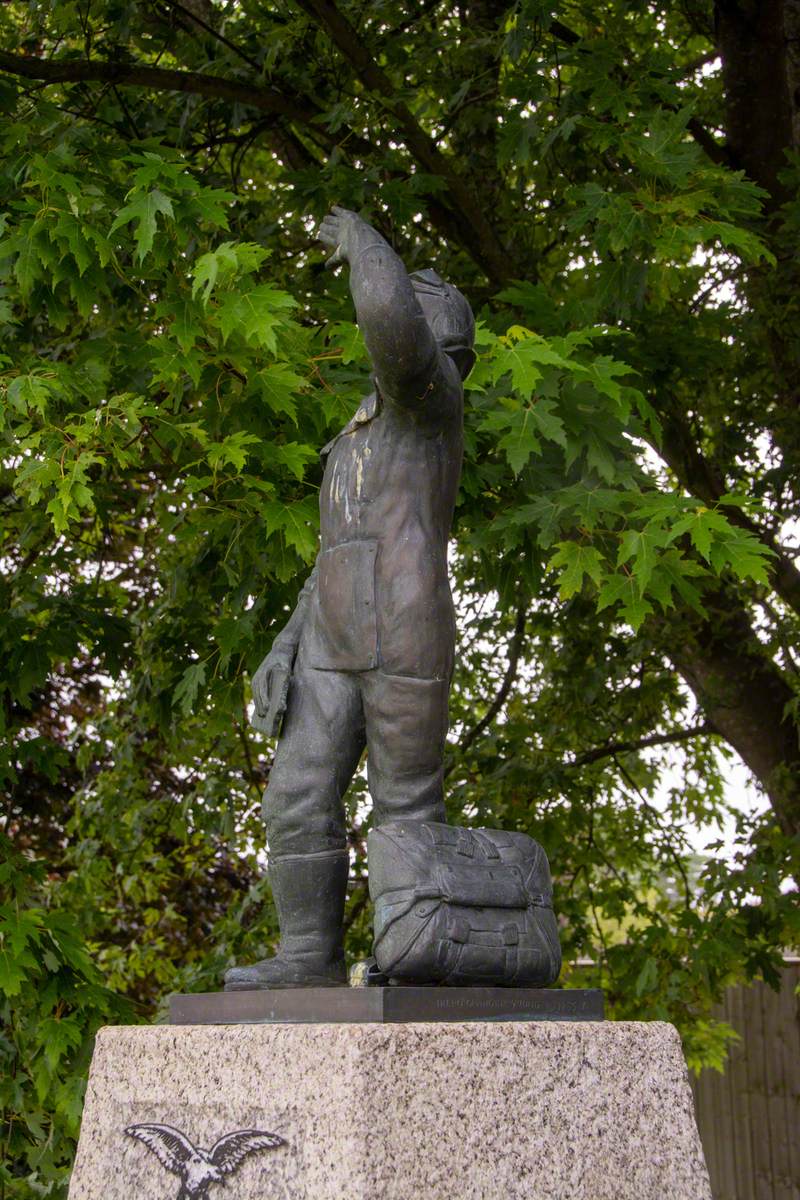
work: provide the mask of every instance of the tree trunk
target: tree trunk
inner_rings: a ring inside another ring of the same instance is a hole
[[[796,187],[786,177],[790,152],[800,151],[800,0],[718,0],[715,7],[717,44],[722,60],[726,102],[727,141],[733,162],[767,193],[764,207],[770,218],[766,233],[777,260],[776,266],[749,271],[747,289],[749,304],[766,331],[776,377],[776,388],[771,431],[775,445],[781,452],[789,480],[796,479],[800,469],[800,332],[798,328],[798,297],[800,293],[800,274],[792,239],[787,243],[782,227],[781,205],[795,198]]]
[[[779,174],[787,165],[786,152],[793,146],[796,126],[796,54],[789,51],[788,26],[798,21],[798,0],[718,0],[715,6],[717,44],[722,58],[727,110],[727,139],[734,162],[770,194],[770,206],[774,209],[790,197],[785,184],[779,180]]]
[[[800,0],[717,0],[715,7],[717,45],[722,58],[727,112],[727,140],[733,163],[769,193],[764,206],[771,217],[768,235],[779,259],[778,267],[749,272],[748,298],[754,315],[768,334],[776,387],[772,435],[783,454],[784,469],[789,473],[799,446],[796,403],[797,368],[794,339],[781,318],[777,295],[790,294],[798,279],[795,265],[781,260],[779,207],[789,198],[787,186],[779,177],[788,164],[787,151],[798,145],[799,122],[800,44],[788,41],[792,28],[800,29]],[[751,626],[745,595],[721,583],[703,595],[707,618],[682,610],[664,622],[669,634],[666,652],[692,691],[716,732],[738,753],[763,788],[785,833],[800,835],[800,723],[795,712],[797,697]],[[693,444],[691,435],[676,411],[661,412],[666,436],[662,454],[686,488],[711,504],[724,491],[724,482]],[[778,554],[773,570],[772,585],[796,612],[800,607],[799,575],[789,555],[762,533]],[[752,523],[743,514],[736,522],[748,528]]]
[[[800,835],[800,730],[791,705],[798,699],[753,631],[737,595],[722,585],[703,596],[708,618],[681,616],[667,622],[670,642],[667,653],[691,689],[715,731],[734,748],[763,787],[785,834]]]

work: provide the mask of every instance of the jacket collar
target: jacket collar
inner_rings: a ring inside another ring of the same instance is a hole
[[[378,415],[382,407],[378,391],[377,388],[362,401],[356,413],[342,430],[321,449],[320,458],[324,461],[338,441],[343,437],[353,432],[361,426],[370,422]]]

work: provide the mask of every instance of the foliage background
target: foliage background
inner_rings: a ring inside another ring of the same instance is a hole
[[[528,830],[549,849],[563,926],[566,983],[603,985],[612,1016],[674,1020],[692,1065],[722,1065],[729,1030],[711,1020],[710,1005],[729,981],[775,976],[782,949],[797,938],[792,876],[800,810],[797,684],[799,577],[794,563],[798,508],[798,158],[796,3],[580,2],[369,4],[305,0],[133,4],[97,0],[0,8],[0,337],[2,573],[0,964],[3,1143],[0,1197],[64,1196],[94,1029],[103,1022],[152,1019],[170,990],[213,989],[227,963],[268,953],[277,931],[262,873],[259,804],[273,749],[247,727],[248,680],[286,616],[315,554],[320,445],[348,419],[369,381],[343,278],[323,273],[312,230],[333,202],[364,211],[412,266],[433,266],[464,288],[480,318],[479,361],[468,384],[467,451],[452,554],[462,645],[453,691],[448,783],[451,818]],[[770,803],[761,819],[740,818],[734,855],[696,858],[686,828],[725,817],[724,771],[738,755]],[[363,785],[348,800],[354,863],[347,924],[350,953],[369,948]]]

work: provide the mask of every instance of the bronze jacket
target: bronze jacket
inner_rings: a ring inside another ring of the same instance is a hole
[[[323,452],[327,458],[320,498],[321,542],[303,635],[304,661],[316,668],[355,671],[378,667],[391,674],[448,680],[452,670],[455,630],[447,567],[447,545],[462,460],[461,387],[457,369],[448,360],[438,365],[432,393],[445,410],[433,421],[421,419],[382,401],[378,392],[370,396],[344,431]]]
[[[323,670],[360,671],[377,667],[390,674],[428,679],[450,679],[456,634],[447,567],[447,546],[463,457],[463,387],[454,361],[438,346],[416,301],[401,262],[384,242],[367,248],[350,270],[357,315],[375,368],[376,388],[346,427],[322,451],[325,467],[320,497],[321,544],[316,567],[304,590],[307,604],[300,645],[304,663]],[[392,321],[391,337],[380,322]]]

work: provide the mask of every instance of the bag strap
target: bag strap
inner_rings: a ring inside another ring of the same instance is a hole
[[[395,965],[401,961],[406,955],[423,930],[429,922],[430,918],[442,901],[440,893],[427,889],[419,889],[415,888],[401,908],[392,914],[391,918],[384,926],[379,935],[375,937],[373,945],[373,953],[375,953],[382,940],[396,922],[407,915],[421,899],[430,899],[438,902],[428,915],[428,919],[421,922],[419,926],[412,934],[403,948],[401,953],[395,957]]]
[[[463,828],[458,828],[458,834],[456,848],[458,854],[470,858],[474,857],[475,844],[471,832]]]
[[[493,841],[479,830],[472,831],[472,836],[478,843],[487,859],[498,860],[502,857]]]

